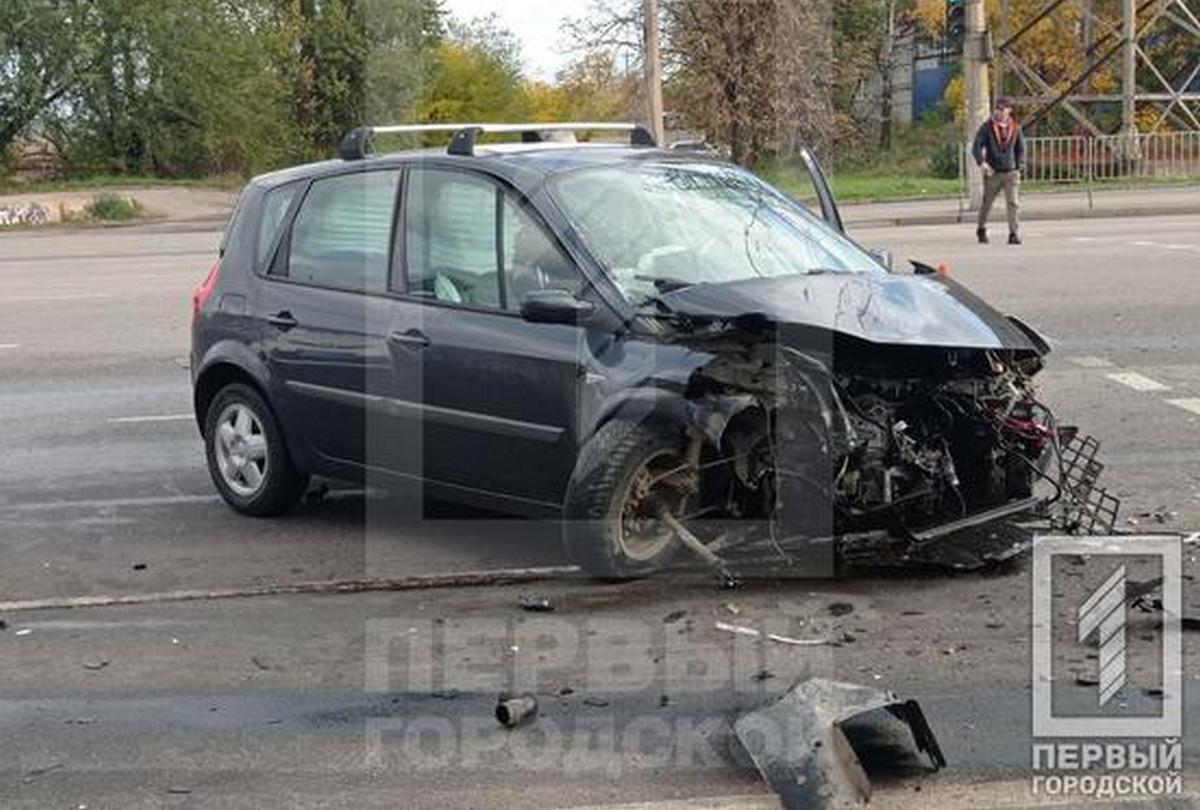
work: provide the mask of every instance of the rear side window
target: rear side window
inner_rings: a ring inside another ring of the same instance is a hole
[[[342,289],[382,292],[387,289],[388,272],[394,205],[399,179],[399,171],[376,171],[337,176],[314,181],[293,223],[288,258],[288,277],[299,282]]]
[[[270,251],[275,244],[284,223],[284,219],[300,187],[300,183],[292,183],[270,190],[264,197],[255,250],[255,266],[261,270],[266,266],[270,259]]]

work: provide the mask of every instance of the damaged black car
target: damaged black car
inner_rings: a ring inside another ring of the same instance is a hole
[[[659,572],[685,549],[730,580],[735,559],[793,565],[806,572],[885,547],[915,547],[968,527],[1040,512],[1066,527],[1110,521],[1116,506],[1097,484],[1096,443],[1059,424],[1033,384],[1049,347],[1033,328],[999,312],[932,267],[918,263],[902,273],[846,236],[820,167],[805,155],[820,205],[818,215],[741,168],[705,155],[657,148],[641,127],[607,126],[628,131],[628,143],[563,141],[563,133],[602,131],[597,125],[467,125],[454,129],[450,148],[374,154],[372,137],[410,132],[409,126],[357,130],[346,137],[340,159],[255,179],[244,193],[217,267],[195,294],[192,358],[196,412],[216,488],[236,510],[272,514],[292,506],[314,475],[398,487],[415,484],[434,497],[561,519],[567,555],[591,575],[619,580]],[[485,134],[521,133],[519,144],[482,142]]]

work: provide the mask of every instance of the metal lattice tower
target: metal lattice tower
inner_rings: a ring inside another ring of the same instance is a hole
[[[1136,134],[1138,112],[1150,108],[1157,113],[1147,132],[1156,132],[1169,122],[1177,129],[1200,131],[1200,0],[1115,0],[1122,6],[1119,18],[1106,17],[1096,12],[1096,0],[1048,0],[1039,12],[1009,33],[1009,0],[1002,0],[1002,31],[996,51],[996,88],[1001,93],[1010,72],[1025,90],[1015,100],[1033,112],[1025,118],[1025,125],[1032,128],[1055,110],[1063,110],[1094,137],[1112,134],[1096,123],[1093,107],[1099,103],[1120,103],[1122,108],[1121,131],[1125,134]],[[1054,86],[1017,53],[1019,45],[1034,27],[1063,8],[1073,8],[1079,12],[1086,44],[1086,64],[1075,75]],[[1153,43],[1161,43],[1165,37],[1182,46],[1186,63],[1183,70],[1168,78],[1153,56]],[[1119,93],[1090,93],[1089,82],[1103,67],[1119,63]]]

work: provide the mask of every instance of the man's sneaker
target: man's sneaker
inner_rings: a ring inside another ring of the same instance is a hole
[[[1021,245],[1022,241],[1019,236],[1015,233],[1010,233],[1008,241],[1008,244],[1013,245]]]
[[[987,232],[985,228],[977,228],[976,235],[980,244],[988,244],[989,242]]]

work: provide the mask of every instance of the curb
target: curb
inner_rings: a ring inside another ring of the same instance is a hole
[[[582,573],[576,566],[546,566],[529,568],[503,569],[447,574],[415,575],[411,577],[316,581],[212,590],[183,590],[137,594],[60,597],[0,602],[0,612],[25,612],[45,610],[105,607],[300,594],[350,594],[381,591],[397,591],[481,587],[529,583],[561,576],[576,576]]]
[[[1087,209],[1041,212],[1035,211],[1022,211],[1021,218],[1023,222],[1082,220],[1166,216],[1189,216],[1200,215],[1200,204],[1193,206],[1136,207],[1115,209]],[[948,214],[920,214],[889,217],[868,217],[857,219],[847,216],[843,217],[848,228],[863,227],[902,227],[909,226],[970,224],[973,218],[972,212],[964,212],[961,216],[957,212]]]

